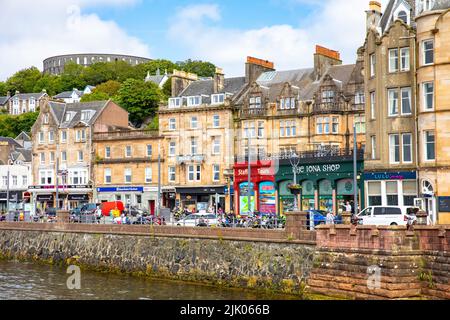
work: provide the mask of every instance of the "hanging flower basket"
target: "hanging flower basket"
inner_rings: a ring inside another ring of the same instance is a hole
[[[293,195],[299,195],[301,193],[302,187],[301,185],[295,184],[291,184],[289,185],[288,186],[288,187]]]

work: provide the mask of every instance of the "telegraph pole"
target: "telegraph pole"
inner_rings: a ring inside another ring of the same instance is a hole
[[[9,170],[10,160],[8,156],[7,174],[7,210],[6,208],[7,214],[9,214],[10,200],[10,191],[9,193],[10,185],[10,168]]]
[[[161,202],[161,149],[160,140],[158,143],[158,182],[157,201],[157,206],[156,210],[157,216],[158,218],[160,216]]]
[[[358,195],[357,174],[357,140],[356,125],[355,123],[353,127],[354,133],[354,142],[353,161],[354,189],[354,215],[358,214],[358,210],[359,206]]]
[[[248,185],[247,189],[248,203],[248,210],[249,214],[252,213],[251,206],[251,193],[250,189],[251,185],[251,135],[250,130],[247,131],[248,137]]]

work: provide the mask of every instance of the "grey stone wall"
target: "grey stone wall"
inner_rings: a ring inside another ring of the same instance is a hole
[[[91,270],[128,273],[136,275],[180,280],[240,288],[252,288],[303,295],[306,281],[313,266],[314,246],[296,244],[240,241],[176,238],[124,235],[26,231],[12,230],[0,230],[0,258],[12,258],[32,260],[64,265],[75,264]]]

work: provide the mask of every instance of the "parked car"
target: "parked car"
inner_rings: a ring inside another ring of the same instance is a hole
[[[322,225],[326,224],[326,221],[327,211],[321,210],[308,210],[309,215],[307,217],[307,225],[310,226],[310,219],[311,215],[313,215],[314,227],[319,226],[317,225]],[[341,215],[336,215],[334,219],[334,223],[337,224],[342,224],[343,220]]]
[[[83,205],[80,210],[81,214],[85,215],[86,214],[95,214],[97,209],[100,205],[101,204],[95,203],[88,203],[90,204]]]
[[[216,215],[212,214],[201,214],[195,213],[197,214],[192,214],[182,219],[177,222],[177,226],[187,226],[191,227],[202,226],[218,226],[219,224],[219,219]]]
[[[408,217],[411,219],[415,219],[415,216],[408,214],[408,209],[412,209],[414,207],[400,206],[369,206],[358,214],[357,217],[360,224],[365,225],[388,225],[392,226],[403,225],[403,226],[407,225]]]

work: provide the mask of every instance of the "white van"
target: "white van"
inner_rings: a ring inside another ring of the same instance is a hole
[[[370,206],[360,212],[357,216],[360,220],[360,224],[365,225],[380,225],[395,226],[399,225],[407,226],[408,209],[412,207],[392,206]]]

